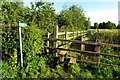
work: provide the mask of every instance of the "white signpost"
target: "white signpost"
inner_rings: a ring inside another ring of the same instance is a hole
[[[25,28],[27,25],[26,23],[21,23],[19,20],[19,38],[20,44],[20,48],[21,60],[21,67],[23,67],[23,59],[22,46],[22,42],[21,31],[21,27]]]

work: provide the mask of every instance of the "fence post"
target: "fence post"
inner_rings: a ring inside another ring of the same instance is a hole
[[[45,40],[44,42],[44,46],[50,47],[49,46],[49,40]],[[47,55],[49,51],[46,47],[44,47],[44,51],[45,55]],[[46,36],[48,39],[49,37],[49,31]]]
[[[55,25],[54,30],[55,28],[54,37],[57,38],[58,38],[58,25]]]
[[[65,32],[65,40],[67,40],[67,32]]]
[[[48,39],[47,43],[47,47],[50,47],[50,41]],[[47,38],[50,38],[50,33],[48,31],[47,36]],[[48,55],[50,54],[50,50],[47,51]]]
[[[54,38],[58,39],[58,25],[55,25],[54,28]],[[58,41],[54,42],[54,47],[56,47],[57,49],[58,45],[57,42]],[[55,58],[57,54],[55,52],[53,56],[55,56]]]
[[[98,46],[95,46],[95,52],[100,53],[100,45],[96,45]],[[96,62],[100,62],[99,56],[96,56],[95,59]],[[95,41],[97,43],[99,43],[98,34]]]
[[[75,37],[74,31],[73,32],[73,41]]]
[[[65,40],[67,40],[67,32],[65,32]],[[67,45],[64,46],[67,48]],[[66,41],[65,44],[67,43]]]
[[[83,44],[81,44],[81,51],[84,51],[85,49],[85,45]],[[84,52],[82,52],[81,55],[81,61],[84,61]],[[84,41],[84,38],[85,37],[81,36],[81,41]]]

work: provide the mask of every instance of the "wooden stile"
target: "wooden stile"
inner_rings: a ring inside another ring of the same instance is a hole
[[[70,59],[69,63],[75,64],[76,62],[76,57],[74,56],[73,55]]]
[[[60,53],[60,62],[64,62],[64,55],[68,52],[66,51],[60,51],[59,55]]]

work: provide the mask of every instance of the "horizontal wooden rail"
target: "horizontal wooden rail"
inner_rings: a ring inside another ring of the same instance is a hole
[[[71,43],[69,42],[67,43],[66,43],[58,45],[58,47],[60,47]]]
[[[76,61],[78,62],[90,64],[99,65],[99,64],[105,66],[109,66],[116,67],[120,67],[119,65],[108,64],[106,63],[99,62],[87,61],[83,60],[85,61],[79,60]]]
[[[97,43],[84,41],[74,40],[66,40],[53,38],[43,38],[50,41],[57,41],[68,42],[77,43],[84,44],[97,45],[99,45]]]
[[[115,47],[120,48],[120,45],[118,44],[113,44],[103,43],[99,43],[100,45],[107,46]]]
[[[81,60],[76,60],[77,63],[81,62],[79,63],[91,64],[96,65],[109,66],[116,67],[120,68],[120,66],[118,65],[110,64],[101,62],[97,62],[84,60],[85,61]],[[69,57],[65,59],[70,59],[70,57]],[[58,57],[52,57],[55,58],[60,58]]]
[[[79,32],[74,32],[74,34],[78,33],[82,33],[87,34],[84,32],[88,32],[86,31],[77,31]],[[65,35],[66,33],[67,32],[65,32],[59,32],[58,35]],[[68,32],[67,33],[68,34],[73,34],[73,32]]]
[[[88,53],[90,55],[94,55],[99,56],[99,55],[112,57],[119,58],[120,58],[120,56],[119,55],[115,55],[104,53],[100,53],[88,51],[75,50],[71,49],[59,48],[53,47],[49,47],[45,46],[45,48],[51,49],[55,49],[62,50],[75,52],[82,53]]]
[[[53,38],[43,38],[50,41],[56,41],[69,42],[75,43],[86,44],[98,46],[102,45],[103,46],[108,46],[120,48],[120,45],[116,44],[112,44],[104,43],[97,43],[88,41],[84,41],[74,40],[66,40]]]
[[[66,32],[62,32],[58,33],[58,35],[64,35],[65,33]]]

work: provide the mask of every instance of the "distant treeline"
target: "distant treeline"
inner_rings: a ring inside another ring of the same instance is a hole
[[[106,22],[100,23],[94,23],[94,26],[91,26],[91,29],[120,29],[120,24],[116,25],[116,24],[109,21],[108,22],[104,23]]]

